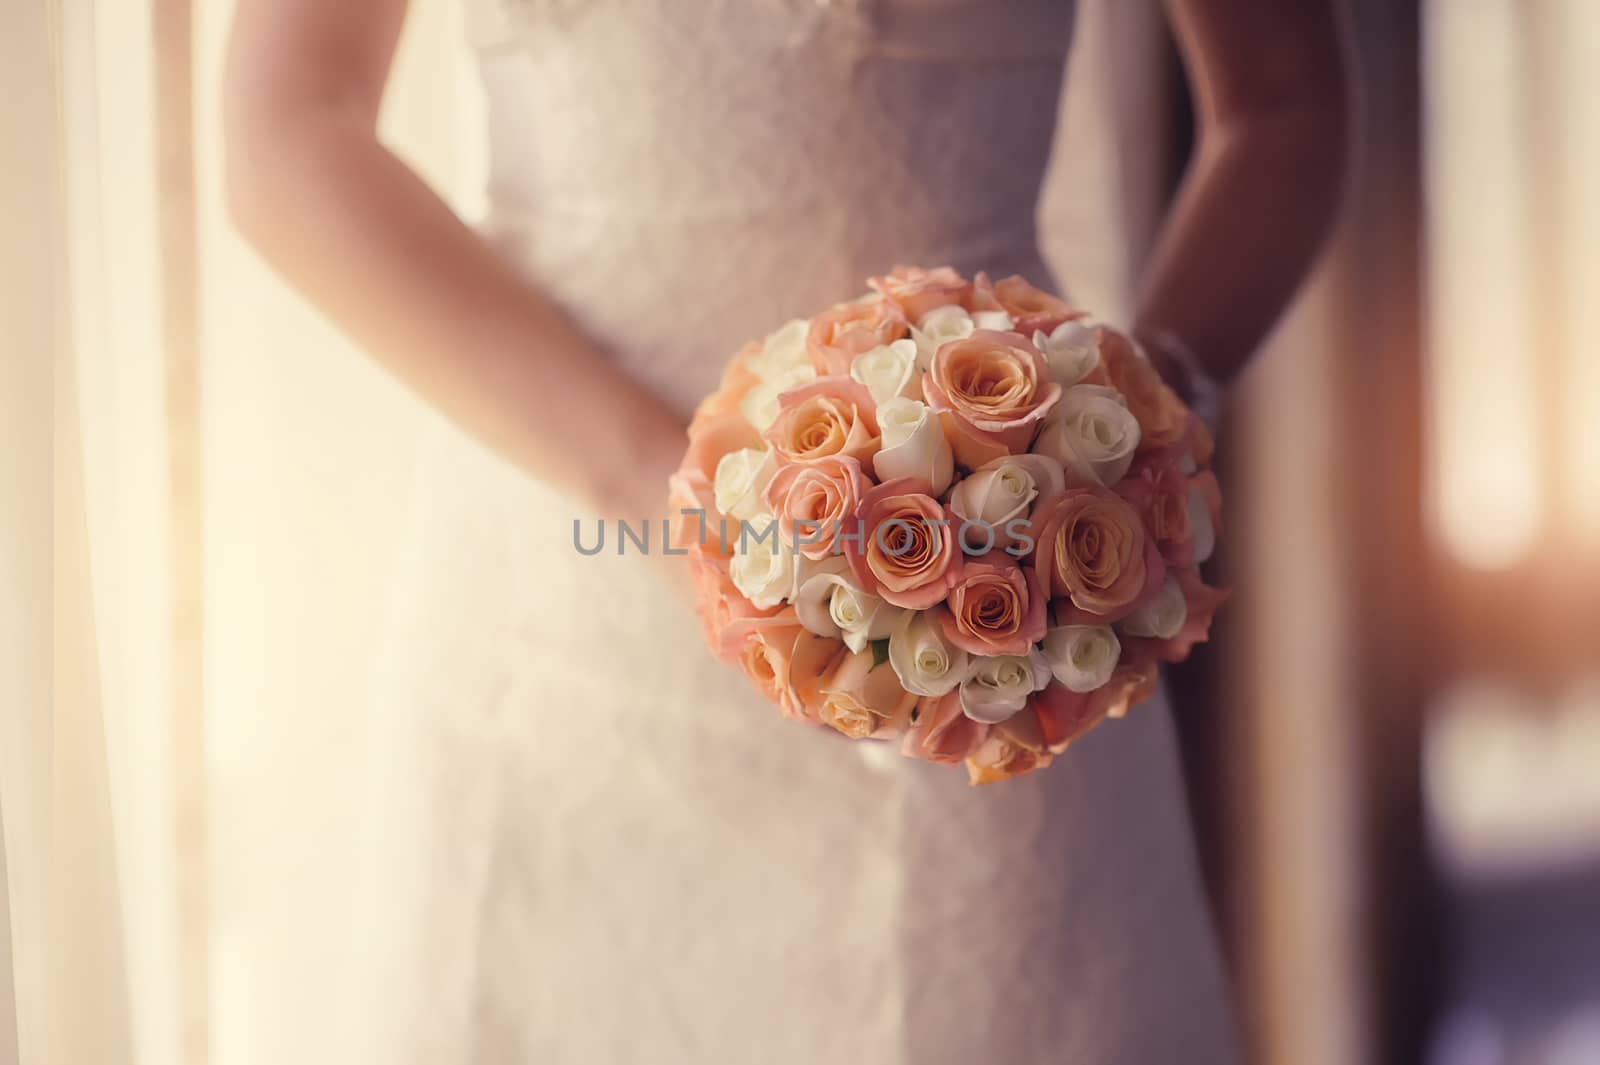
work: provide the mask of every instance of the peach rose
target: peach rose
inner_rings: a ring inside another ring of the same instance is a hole
[[[807,350],[813,365],[819,374],[829,376],[847,375],[856,356],[909,336],[910,326],[898,305],[891,301],[879,298],[840,304],[812,318],[806,341]]]
[[[931,270],[918,267],[897,265],[889,275],[870,279],[868,285],[897,307],[910,322],[919,322],[928,312],[944,306],[962,306],[969,298],[973,286],[951,267],[943,266]]]
[[[941,696],[921,697],[914,708],[902,744],[902,750],[907,756],[948,765],[960,764],[980,747],[990,735],[993,727],[973,720],[964,714],[958,689]]]
[[[999,308],[1010,315],[1018,332],[1030,336],[1036,330],[1049,334],[1065,321],[1083,316],[1083,312],[1075,310],[1063,300],[1037,288],[1020,275],[1013,275],[992,284],[993,297]]]
[[[1149,658],[1172,662],[1181,662],[1187,658],[1195,645],[1209,639],[1209,630],[1217,610],[1231,594],[1229,590],[1206,585],[1194,567],[1176,570],[1175,579],[1183,594],[1187,614],[1181,629],[1169,639],[1145,639],[1131,638],[1126,641],[1132,652]]]
[[[745,346],[729,363],[717,388],[701,401],[693,413],[689,428],[691,436],[704,429],[708,423],[723,416],[740,412],[740,403],[760,379],[750,368],[749,360],[761,352],[761,344],[751,343]]]
[[[848,377],[825,377],[783,394],[778,417],[765,434],[780,462],[804,463],[834,456],[851,457],[864,464],[869,463],[881,443],[874,403],[866,387]]]
[[[1036,575],[1010,560],[989,556],[966,560],[963,577],[952,589],[946,602],[935,614],[944,636],[952,644],[973,654],[985,656],[1027,655],[1032,645],[1044,636],[1047,624],[1046,603]]]
[[[792,662],[796,643],[805,632],[791,608],[786,607],[778,611],[735,618],[719,633],[719,658],[736,663],[763,696],[780,707],[787,716],[803,716],[803,708],[790,683]]]
[[[887,662],[876,662],[871,650],[865,649],[843,658],[834,670],[819,686],[820,704],[816,714],[822,722],[852,739],[861,739],[874,735],[897,735],[909,724],[911,713],[918,701],[918,696],[906,692],[901,686],[895,672]]]
[[[770,614],[736,618],[718,634],[718,656],[738,665],[762,695],[777,705],[786,717],[818,724],[822,684],[836,673],[849,652],[840,640],[812,634],[800,625],[792,609],[787,607]]]
[[[819,560],[835,553],[840,532],[845,530],[847,520],[852,519],[861,499],[873,486],[854,457],[833,455],[802,464],[790,464],[781,468],[766,489],[765,501],[779,522],[781,533],[806,559]]]
[[[1085,618],[1058,611],[1057,623],[1107,623],[1124,617],[1160,586],[1166,569],[1154,543],[1146,533],[1139,515],[1123,498],[1103,487],[1071,488],[1038,511],[1032,519],[1035,541],[1035,567],[1046,598],[1066,597]]]
[[[962,576],[964,561],[958,542],[953,514],[930,496],[928,483],[911,478],[901,478],[883,483],[866,493],[858,507],[853,528],[847,528],[841,538],[850,568],[862,590],[896,606],[911,609],[927,609],[942,601]]]
[[[1101,363],[1090,376],[1091,382],[1107,384],[1122,393],[1141,430],[1139,452],[1146,453],[1172,447],[1186,441],[1198,422],[1179,397],[1163,380],[1152,364],[1140,354],[1127,337],[1113,330],[1102,328],[1101,333]],[[1210,452],[1208,432],[1204,440],[1205,451]]]
[[[945,344],[935,354],[930,372],[923,378],[923,390],[929,406],[938,413],[958,462],[972,470],[1002,456],[1026,451],[1040,423],[1061,397],[1061,387],[1050,378],[1042,354],[1020,334],[978,330],[966,338]]]
[[[1190,521],[1189,482],[1175,462],[1140,461],[1114,490],[1138,512],[1163,559],[1170,566],[1189,566],[1194,558],[1194,536]]]
[[[997,783],[1025,775],[1046,767],[1053,761],[1053,755],[1044,749],[1035,750],[1017,742],[1012,736],[1000,733],[998,727],[974,753],[965,760],[970,785]]]

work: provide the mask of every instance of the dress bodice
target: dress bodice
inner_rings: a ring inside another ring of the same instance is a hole
[[[902,262],[1026,273],[1047,284],[1035,237],[1035,210],[1052,143],[1074,5],[1070,0],[469,0],[488,93],[490,232],[623,363],[673,404],[687,409],[710,387],[731,351],[796,314],[807,314],[864,291],[864,279]]]

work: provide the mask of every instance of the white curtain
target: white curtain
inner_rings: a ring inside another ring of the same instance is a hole
[[[364,1024],[355,931],[374,885],[361,881],[370,738],[385,725],[368,696],[408,511],[416,444],[431,418],[268,272],[232,232],[221,210],[217,100],[230,0],[193,0],[195,202],[186,206],[158,178],[165,144],[154,23],[167,0],[80,0],[3,7],[7,104],[6,171],[29,184],[6,186],[3,284],[8,338],[24,358],[6,360],[0,390],[3,552],[0,556],[0,819],[5,897],[0,978],[0,1063],[17,1047],[23,1062],[264,1065],[356,1062]],[[1159,49],[1157,5],[1086,2],[1064,150],[1043,213],[1048,249],[1092,304],[1120,314],[1141,249],[1105,239],[1112,232],[1142,234],[1161,194]],[[455,0],[414,0],[384,127],[390,141],[469,217],[476,213],[483,149],[473,74]],[[174,552],[197,522],[203,531],[204,765],[185,764],[180,734],[198,726],[182,685],[189,648],[173,641],[176,579],[195,561]],[[196,439],[167,406],[174,358],[166,315],[197,315],[203,404]],[[163,291],[163,208],[196,212],[198,292]],[[200,508],[173,489],[172,469],[197,445],[203,470]],[[192,832],[195,801],[204,804],[204,833]],[[42,264],[64,249],[59,280]]]

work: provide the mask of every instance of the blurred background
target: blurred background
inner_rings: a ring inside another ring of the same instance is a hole
[[[1222,437],[1229,474],[1230,577],[1238,596],[1208,653],[1184,667],[1176,686],[1198,831],[1254,1062],[1305,1065],[1593,1065],[1600,1062],[1600,320],[1589,305],[1600,291],[1600,5],[1589,0],[1349,0],[1362,129],[1345,218],[1316,276],[1241,384]],[[363,1017],[349,976],[362,910],[363,814],[371,731],[369,668],[403,548],[389,533],[418,505],[409,481],[425,413],[278,284],[227,227],[220,207],[216,99],[229,0],[19,0],[1,8],[0,302],[8,340],[0,360],[0,889],[0,1062],[264,1065],[353,1061]],[[1157,0],[1086,0],[1041,227],[1054,264],[1084,303],[1117,318],[1191,140],[1188,100]],[[392,141],[470,218],[481,205],[481,127],[468,31],[451,0],[415,0],[385,127]]]

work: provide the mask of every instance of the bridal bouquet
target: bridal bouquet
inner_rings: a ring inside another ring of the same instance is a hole
[[[963,278],[954,269],[901,268],[870,281],[870,294],[784,326],[738,353],[693,418],[686,455],[670,486],[697,586],[705,636],[714,654],[738,666],[785,715],[857,738],[897,739],[907,756],[966,767],[972,783],[999,781],[1045,767],[1076,738],[1151,694],[1160,662],[1181,660],[1203,639],[1226,592],[1206,585],[1199,571],[1217,543],[1220,500],[1209,434],[1129,339],[1022,279]]]

